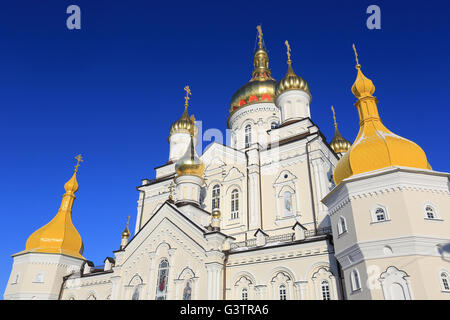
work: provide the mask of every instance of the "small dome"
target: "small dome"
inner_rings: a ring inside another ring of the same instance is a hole
[[[352,87],[352,92],[357,99],[363,98],[365,97],[372,96],[375,91],[375,87],[372,81],[366,77],[364,75],[361,70],[361,67],[358,63],[356,67],[357,69],[357,77]]]
[[[351,143],[343,137],[340,133],[336,127],[335,129],[335,133],[333,138],[330,144],[331,147],[335,153],[343,153],[347,152],[350,148],[351,147]]]
[[[276,96],[278,96],[285,92],[289,90],[301,90],[307,93],[311,96],[310,89],[308,84],[306,80],[305,80],[301,77],[295,74],[295,73],[291,65],[290,61],[288,61],[288,70],[285,76],[276,84],[276,88],[275,92]]]
[[[79,187],[79,186],[76,179],[76,172],[75,172],[70,180],[66,182],[66,183],[64,186],[65,190],[67,193],[71,193],[73,194],[77,192]]]
[[[175,133],[185,133],[190,134],[192,129],[193,131],[194,129],[194,135],[197,135],[198,131],[197,127],[195,125],[195,119],[194,115],[189,116],[188,111],[186,106],[185,109],[181,117],[171,125],[170,130],[170,135],[171,135]]]
[[[175,167],[176,172],[178,176],[188,175],[195,176],[202,178],[205,168],[204,164],[199,158],[196,152],[194,146],[193,137],[191,134],[191,139],[190,144],[185,154],[176,162]]]
[[[350,149],[351,145],[351,143],[347,140],[340,134],[336,120],[335,111],[333,106],[331,106],[331,107],[333,114],[334,123],[335,129],[335,133],[333,138],[330,144],[331,147],[335,153],[345,153]]]

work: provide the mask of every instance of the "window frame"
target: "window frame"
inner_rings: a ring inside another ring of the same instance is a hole
[[[230,212],[230,219],[233,220],[239,219],[239,190],[236,188],[231,191]]]
[[[219,184],[215,184],[212,189],[211,194],[211,200],[212,210],[216,208],[220,209],[220,186]]]
[[[371,224],[389,222],[387,221],[391,221],[390,216],[390,215],[386,206],[379,204],[376,205],[371,208],[370,212],[371,220]],[[384,219],[382,220],[378,220],[378,217],[377,212],[379,209],[383,210],[384,215]]]
[[[284,284],[280,284],[278,288],[279,298],[279,300],[287,300],[287,286]]]
[[[156,289],[155,300],[167,300],[168,285],[170,266],[169,262],[167,258],[162,258],[159,263],[158,266]],[[168,270],[167,271],[165,275],[166,279],[164,280],[166,281],[163,293],[159,295],[159,288],[160,284],[161,274],[164,270]],[[160,266],[164,263],[162,262],[166,262],[166,266],[164,268]],[[158,299],[161,298],[163,299]]]
[[[434,221],[443,221],[443,220],[439,214],[439,213],[435,205],[430,203],[431,202],[426,202],[423,207],[424,217],[425,220]],[[427,208],[431,208],[433,213],[433,218],[428,217],[428,215]]]
[[[351,285],[352,293],[362,291],[361,280],[358,269],[356,268],[354,268],[351,272],[350,279],[351,281]]]
[[[321,285],[322,300],[331,300],[331,296],[330,285],[328,281],[326,280],[322,280],[320,287]],[[326,284],[324,287],[324,283]]]
[[[242,288],[241,291],[241,300],[248,300],[248,289],[246,288]]]
[[[252,128],[251,124],[246,124],[244,128],[244,148],[246,149],[250,147],[252,143]]]
[[[338,236],[342,235],[343,234],[348,232],[347,223],[345,217],[341,216],[339,217],[338,226]],[[342,223],[343,221],[343,225]]]
[[[439,279],[441,288],[441,292],[443,292],[450,293],[450,273],[444,270],[440,270],[439,273]]]

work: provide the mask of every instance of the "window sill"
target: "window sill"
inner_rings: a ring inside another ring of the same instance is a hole
[[[300,217],[300,214],[295,214],[297,215],[291,214],[293,215],[278,217],[277,216],[276,221],[290,220],[297,217]]]
[[[371,224],[377,224],[382,223],[389,222],[392,220],[388,219],[387,220],[377,221],[373,221],[369,224],[373,225]]]
[[[444,221],[443,219],[439,218],[429,218],[425,217],[424,220],[429,221],[441,221],[439,222]]]

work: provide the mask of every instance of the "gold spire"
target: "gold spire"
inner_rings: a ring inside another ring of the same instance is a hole
[[[285,44],[287,49],[287,53],[288,61],[287,59],[288,69],[286,75],[277,83],[275,91],[276,96],[278,96],[285,92],[289,90],[301,90],[305,92],[311,96],[311,95],[308,83],[301,77],[297,75],[294,71],[292,67],[291,52],[291,48],[289,43],[286,39]]]
[[[338,130],[338,128],[336,120],[335,111],[333,106],[331,106],[331,107],[333,114],[335,130],[334,136],[330,144],[331,147],[335,153],[346,153],[351,146],[351,144],[349,141],[342,137],[342,136]]]
[[[264,46],[263,33],[260,25],[257,26],[259,42],[258,43],[258,47],[254,54],[253,63],[254,69],[250,81],[237,90],[235,94],[232,97],[229,110],[231,114],[238,109],[253,104],[266,102],[273,103],[275,95],[275,86],[276,82],[271,75],[271,71],[269,67],[269,56]]]
[[[263,47],[263,35],[262,30],[260,25],[257,26],[259,42],[258,43],[258,48],[255,53],[253,62],[254,66],[254,70],[252,73],[252,77],[250,81],[261,81],[274,80],[271,75],[271,71],[269,68],[269,59],[267,51]]]
[[[122,239],[129,239],[130,235],[131,235],[128,227],[129,225],[130,216],[128,216],[126,226],[121,235],[122,237]]]
[[[262,49],[263,47],[263,35],[261,25],[259,25],[255,28],[257,28],[258,34],[258,39],[259,39],[258,41],[259,49]]]
[[[183,113],[181,117],[171,125],[170,131],[170,135],[174,134],[175,133],[186,133],[191,134],[191,132],[194,132],[194,136],[196,136],[198,132],[198,130],[196,126],[195,125],[195,119],[194,115],[189,116],[188,111],[189,102],[191,93],[190,87],[189,86],[185,86],[184,90],[186,91],[186,96],[184,97],[185,101],[185,108]]]
[[[395,134],[385,127],[382,122],[379,115],[377,105],[377,100],[373,95],[375,88],[373,82],[362,74],[355,46],[353,45],[355,54],[357,74],[356,80],[352,87],[352,92],[358,100],[355,104],[359,114],[360,122],[360,130],[355,140],[349,150],[339,161],[334,171],[334,178],[336,185],[344,179],[356,174],[367,172],[391,166],[401,166],[425,169],[431,169],[425,153],[418,145],[411,141]]]
[[[81,155],[76,156],[77,162],[73,175],[65,185],[66,192],[63,196],[62,202],[57,214],[50,222],[33,233],[28,239],[26,243],[26,249],[18,254],[31,252],[50,253],[69,255],[77,258],[84,259],[82,255],[84,249],[82,240],[80,235],[73,224],[71,216],[73,204],[78,187],[76,176],[78,170],[79,164],[82,160]]]

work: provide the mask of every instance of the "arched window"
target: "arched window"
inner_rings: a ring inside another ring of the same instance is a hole
[[[272,122],[271,125],[271,129],[274,129],[278,127],[278,126],[277,122]]]
[[[351,279],[352,291],[356,291],[361,289],[359,275],[358,271],[355,269],[354,269],[351,274]]]
[[[219,208],[220,204],[220,187],[219,185],[215,185],[212,190],[212,209]]]
[[[248,300],[248,290],[245,288],[243,288],[241,292],[242,301],[243,300]]]
[[[166,300],[167,288],[168,274],[169,270],[169,266],[168,261],[164,259],[159,265],[158,270],[158,278],[156,294],[156,300]]]
[[[235,219],[239,218],[239,191],[236,189],[234,189],[231,194],[231,219]]]
[[[286,300],[286,286],[284,285],[280,285],[279,290],[280,301],[281,300]]]
[[[328,281],[324,280],[321,284],[322,298],[324,300],[330,300],[330,292],[329,285]]]
[[[292,193],[288,191],[284,192],[284,201],[283,199],[284,205],[284,212],[285,216],[288,216],[293,214],[292,201]]]
[[[427,219],[433,219],[437,218],[434,208],[430,205],[427,205],[425,208],[425,215]]]
[[[92,293],[88,296],[87,300],[97,300],[97,299],[94,293]]]
[[[186,283],[185,287],[183,291],[183,300],[191,300],[192,294],[192,283],[189,279]]]
[[[338,233],[339,235],[347,231],[346,221],[344,217],[340,217],[339,219],[338,228]]]
[[[442,291],[450,292],[449,276],[446,272],[442,272],[440,276],[441,280]]]
[[[245,148],[249,148],[251,144],[251,126],[249,123],[245,128]]]
[[[388,220],[386,218],[386,214],[384,209],[380,207],[378,207],[375,211],[375,217],[377,222]]]

